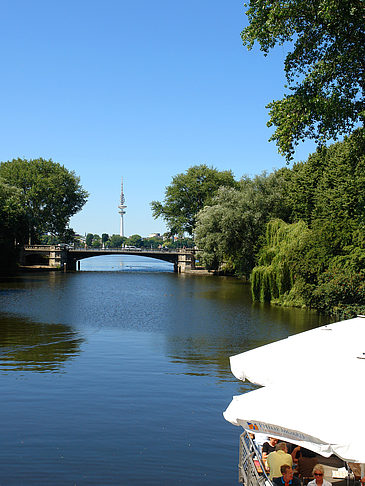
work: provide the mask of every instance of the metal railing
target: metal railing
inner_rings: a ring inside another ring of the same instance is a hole
[[[243,483],[246,486],[272,486],[272,483],[266,473],[264,465],[262,461],[260,453],[254,442],[245,430],[240,436],[239,453],[239,482]]]
[[[66,250],[89,251],[112,252],[118,253],[119,252],[129,252],[131,253],[136,252],[155,253],[159,253],[163,254],[168,253],[194,253],[199,250],[188,248],[185,249],[181,248],[162,249],[140,248],[106,248],[80,247],[74,247],[71,245],[24,245],[24,250],[39,250],[43,251],[58,250],[60,251],[66,249]]]

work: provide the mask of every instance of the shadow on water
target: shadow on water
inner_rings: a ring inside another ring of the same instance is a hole
[[[65,362],[74,358],[80,354],[80,345],[84,340],[73,330],[69,326],[38,323],[16,317],[0,314],[0,373],[14,371],[53,372],[61,372]]]

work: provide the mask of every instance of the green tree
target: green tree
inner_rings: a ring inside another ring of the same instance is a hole
[[[306,163],[296,164],[291,172],[292,177],[286,177],[287,185],[286,196],[292,205],[292,218],[303,219],[289,225],[270,221],[267,227],[266,238],[259,252],[258,266],[253,269],[252,278],[253,295],[258,300],[272,301],[286,305],[304,305],[335,314],[339,317],[348,317],[364,311],[365,253],[365,197],[363,188],[365,187],[365,129],[358,129],[349,137],[345,137],[344,141],[319,150],[308,158]],[[275,283],[284,273],[291,276],[285,281],[291,283],[287,286],[275,287]]]
[[[160,247],[163,243],[163,238],[161,237],[151,237],[149,238],[144,238],[143,241],[143,246],[146,248],[151,248],[156,249]]]
[[[109,244],[108,246],[112,248],[121,248],[122,245],[127,239],[128,238],[115,234],[110,237]]]
[[[220,187],[236,187],[237,183],[234,179],[233,175],[231,171],[219,171],[204,164],[191,167],[185,172],[174,176],[170,185],[166,187],[164,202],[153,201],[151,205],[154,219],[161,217],[165,220],[171,236],[177,234],[181,235],[185,232],[191,235],[193,234],[196,222],[196,217],[199,211],[212,202],[214,196]]]
[[[357,123],[364,124],[365,112],[364,94],[365,88],[364,70],[365,48],[365,20],[363,0],[290,0],[284,3],[272,0],[250,0],[247,13],[249,24],[241,34],[243,42],[250,50],[257,41],[265,55],[274,47],[289,42],[292,47],[285,60],[285,70],[289,91],[282,100],[274,101],[268,105],[270,116],[269,126],[275,125],[276,129],[270,140],[276,141],[279,151],[290,160],[298,143],[306,138],[310,138],[321,144],[343,134],[350,133]]]
[[[50,234],[45,234],[40,236],[40,243],[46,245],[55,245],[61,243],[60,238],[56,236],[54,236]]]
[[[86,244],[88,247],[92,246],[93,239],[94,235],[92,233],[88,233],[86,236]]]
[[[0,178],[0,238],[2,241],[6,239],[13,242],[17,239],[21,240],[24,229],[24,218],[25,214],[23,204],[24,201],[21,190],[6,183]]]
[[[40,236],[45,233],[50,233],[63,236],[68,228],[70,218],[80,210],[86,202],[88,194],[81,186],[78,178],[73,172],[69,171],[63,166],[50,160],[39,159],[29,160],[19,158],[9,161],[0,163],[0,176],[5,182],[22,190],[29,241],[39,241]]]
[[[139,248],[141,248],[143,245],[143,240],[141,236],[137,234],[132,235],[126,239],[125,244],[128,246],[135,246]]]
[[[94,234],[93,236],[92,243],[92,247],[95,248],[100,248],[102,243],[102,241],[99,235],[98,234]]]
[[[353,232],[360,228],[365,228],[365,194],[363,189],[365,185],[365,129],[358,129],[349,137],[345,137],[343,142],[336,143],[327,148],[320,148],[308,158],[307,162],[294,165],[288,180],[287,196],[291,202],[294,222],[303,219],[312,228],[322,228],[326,225],[335,227],[334,234],[339,250],[351,242]]]
[[[8,185],[0,178],[0,273],[6,273],[15,269],[17,254],[17,243],[22,243],[25,229],[25,215],[23,205],[23,198],[22,193],[18,188]]]
[[[298,269],[296,265],[302,258],[304,253],[307,257],[307,264],[309,253],[308,243],[312,238],[312,234],[305,222],[301,221],[296,223],[288,224],[279,219],[269,221],[267,225],[264,242],[258,253],[258,265],[253,269],[251,277],[251,286],[253,299],[257,301],[266,302],[274,301],[280,297],[282,303],[289,300],[287,294],[291,292],[290,298],[292,304],[300,306],[306,304],[302,294],[303,280],[302,275],[298,275]],[[317,268],[309,267],[311,272],[317,273]],[[296,288],[299,284],[301,289]]]
[[[289,213],[284,196],[286,188],[286,181],[279,172],[269,175],[263,174],[251,179],[247,177],[240,181],[239,190],[231,188],[221,188],[215,198],[212,205],[204,208],[198,215],[196,230],[196,244],[202,251],[202,260],[208,268],[217,269],[224,264],[226,269],[237,274],[249,276],[255,264],[255,256],[260,246],[260,237],[265,233],[265,226],[270,217],[276,217],[287,218]]]
[[[103,233],[101,237],[102,244],[105,246],[105,245],[109,239],[109,235],[105,233]]]

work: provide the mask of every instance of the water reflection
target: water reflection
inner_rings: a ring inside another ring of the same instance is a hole
[[[249,288],[235,279],[178,275],[153,265],[147,272],[142,261],[140,271],[87,271],[71,273],[30,274],[0,282],[0,369],[2,388],[2,453],[0,457],[1,484],[54,485],[76,484],[101,485],[154,485],[179,484],[219,486],[236,482],[236,447],[239,431],[225,422],[222,415],[232,396],[249,390],[254,385],[238,382],[230,372],[229,356],[324,323],[317,314],[302,310],[285,309],[252,303]],[[110,264],[115,265],[119,260],[110,258]]]
[[[62,372],[66,361],[72,359],[80,354],[80,345],[84,341],[79,334],[70,328],[69,326],[38,323],[15,317],[0,314],[0,373],[12,371],[57,372]]]

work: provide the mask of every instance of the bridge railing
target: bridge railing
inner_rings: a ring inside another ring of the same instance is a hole
[[[132,253],[136,252],[153,253],[159,253],[163,254],[168,253],[194,253],[201,250],[190,248],[165,248],[161,249],[141,248],[104,248],[82,247],[74,247],[71,245],[62,244],[60,245],[24,245],[25,250],[52,251],[56,250],[60,251],[66,249],[66,250],[83,251],[116,252],[121,252]]]
[[[198,250],[190,249],[161,249],[139,248],[132,249],[128,248],[103,248],[81,247],[76,247],[74,248],[70,248],[70,250],[83,251],[117,252],[128,252],[132,253],[136,252],[153,253],[159,253],[163,254],[168,253],[193,253]]]
[[[27,250],[39,250],[48,251],[58,249],[56,250],[60,250],[63,248],[56,245],[24,245],[24,249]]]

